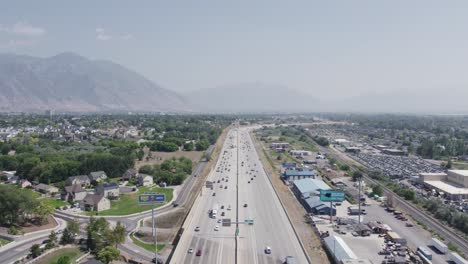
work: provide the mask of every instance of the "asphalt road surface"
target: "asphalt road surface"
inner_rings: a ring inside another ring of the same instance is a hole
[[[248,128],[238,128],[230,131],[221,151],[221,155],[215,168],[208,177],[208,181],[214,182],[213,189],[204,187],[201,195],[195,203],[184,225],[184,232],[170,263],[247,263],[282,263],[286,256],[294,256],[298,263],[308,263],[284,211],[263,169],[250,137]],[[228,227],[217,222],[221,219],[230,219],[233,224]],[[217,218],[213,217],[208,213],[213,209],[217,209]],[[270,255],[265,252],[266,246],[271,248]],[[253,224],[248,224],[245,220],[253,220]],[[196,255],[199,250],[202,256]],[[218,226],[219,230],[214,229]]]

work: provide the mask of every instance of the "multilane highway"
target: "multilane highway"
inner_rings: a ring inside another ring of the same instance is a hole
[[[307,263],[306,258],[295,235],[286,215],[264,171],[249,134],[250,128],[237,128],[230,131],[226,140],[215,168],[208,177],[208,181],[214,182],[212,189],[204,187],[200,196],[195,203],[190,212],[184,225],[184,231],[171,261],[175,264],[186,263],[282,263],[286,256],[295,256],[297,263]],[[231,226],[222,226],[221,219],[229,219],[233,222]],[[218,209],[216,218],[209,213],[212,209]],[[265,251],[266,247],[271,249],[270,254]],[[253,220],[253,224],[247,223]]]

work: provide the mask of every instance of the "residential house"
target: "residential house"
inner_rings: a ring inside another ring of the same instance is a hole
[[[104,195],[104,197],[112,199],[118,198],[120,194],[119,185],[116,183],[103,183],[105,184],[98,185],[96,188],[96,194],[100,195]]]
[[[143,186],[148,186],[153,184],[153,177],[149,175],[145,174],[138,174],[137,177],[138,185]]]
[[[103,196],[105,195],[93,194],[87,194],[84,199],[80,202],[80,207],[82,210],[91,211],[100,211],[110,209],[111,205],[110,200],[105,197]]]
[[[61,199],[65,201],[72,202],[70,203],[81,201],[84,199],[87,194],[86,190],[83,189],[82,186],[78,184],[76,184],[69,186],[65,186],[64,192],[62,192]]]
[[[129,169],[123,174],[122,179],[123,180],[127,181],[129,180],[136,177],[138,173],[136,169]]]
[[[50,185],[46,185],[46,184],[41,183],[37,185],[33,188],[38,192],[42,192],[40,193],[51,195],[51,196],[56,194],[59,193],[59,189],[56,187]]]
[[[21,180],[20,180],[19,184],[22,189],[27,188],[32,186],[31,182],[27,181],[29,180],[23,179]]]
[[[2,171],[0,174],[0,176],[5,176],[7,177],[7,181],[8,181],[13,177],[16,175],[16,171]]]
[[[91,185],[91,181],[88,175],[81,175],[79,176],[72,176],[67,179],[65,183],[66,186],[69,186],[77,184],[83,186],[81,187],[86,187]]]
[[[108,178],[105,172],[103,171],[95,171],[97,172],[92,172],[89,174],[89,178],[92,183],[95,182],[100,182]]]

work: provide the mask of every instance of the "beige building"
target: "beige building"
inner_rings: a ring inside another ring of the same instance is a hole
[[[434,189],[445,194],[446,197],[452,200],[468,199],[468,170],[448,170],[448,173],[421,173],[419,177],[419,182],[423,184],[430,189]]]
[[[148,186],[153,184],[153,177],[149,175],[143,174],[138,174],[137,176],[138,184],[141,186]]]
[[[111,205],[110,200],[103,196],[104,195],[91,194],[87,194],[85,198],[81,201],[80,206],[82,210],[91,211],[100,211],[110,209]]]

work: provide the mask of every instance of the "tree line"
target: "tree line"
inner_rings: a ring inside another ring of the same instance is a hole
[[[164,161],[160,164],[152,165],[154,166],[148,165],[142,166],[138,171],[145,174],[152,175],[155,183],[165,182],[169,185],[178,185],[182,183],[188,175],[192,174],[192,162],[189,158],[181,157],[178,159],[174,158]]]

